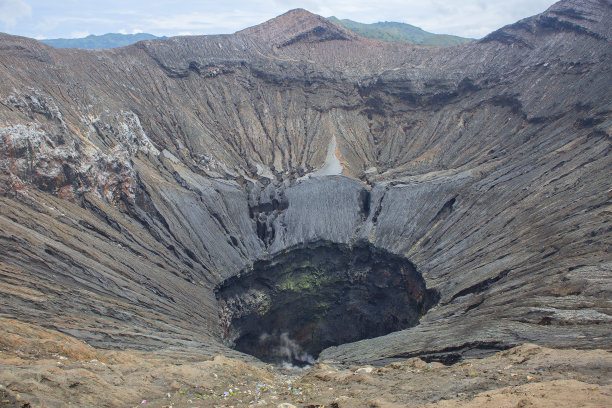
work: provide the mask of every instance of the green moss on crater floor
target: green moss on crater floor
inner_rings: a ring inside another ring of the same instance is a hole
[[[404,258],[381,250],[364,243],[352,247],[324,242],[288,250],[267,260],[256,262],[250,270],[224,282],[217,290],[226,343],[239,350],[269,361],[288,359],[299,362],[303,352],[316,356],[323,348],[378,336],[413,326],[427,309],[437,302],[437,294],[426,289],[424,281],[412,263]]]

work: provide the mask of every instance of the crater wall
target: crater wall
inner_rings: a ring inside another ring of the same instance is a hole
[[[0,315],[61,330],[97,346],[149,349],[167,346],[237,354],[223,343],[224,331],[214,287],[261,262],[283,256],[284,251],[327,242],[352,251],[366,245],[412,262],[427,288],[439,294],[439,300],[414,326],[383,336],[327,348],[320,356],[350,362],[378,363],[418,355],[450,360],[466,355],[478,355],[527,341],[551,346],[610,347],[610,264],[611,68],[610,60],[611,5],[605,0],[565,1],[540,14],[503,28],[474,43],[442,50],[383,43],[352,36],[325,19],[297,9],[255,28],[227,36],[181,37],[146,42],[107,51],[57,50],[30,39],[0,34],[0,292]],[[318,177],[333,139],[343,174]]]

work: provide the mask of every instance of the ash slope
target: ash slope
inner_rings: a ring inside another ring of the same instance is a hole
[[[430,288],[440,292],[440,302],[412,329],[323,351],[324,358],[373,363],[423,354],[446,360],[529,341],[552,346],[609,347],[611,314],[610,187],[611,80],[610,47],[612,4],[606,0],[566,0],[539,15],[500,29],[478,42],[442,50],[367,40],[301,9],[232,35],[176,38],[141,42],[129,47],[104,51],[58,50],[26,38],[0,35],[0,231],[1,315],[51,327],[101,347],[198,347],[213,353],[223,349],[214,287],[254,262],[309,243],[328,242],[351,245],[362,241],[412,260]],[[342,164],[342,175],[304,178],[323,166],[334,143],[333,154]]]

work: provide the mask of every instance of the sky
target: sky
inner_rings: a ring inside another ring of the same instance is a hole
[[[48,38],[76,38],[94,34],[98,35],[111,32],[130,33],[145,32],[160,36],[212,34],[227,34],[258,24],[294,8],[302,8],[325,17],[334,16],[366,23],[382,21],[396,21],[412,24],[434,33],[456,35],[473,38],[480,38],[500,27],[544,11],[556,1],[552,0],[310,0],[269,0],[259,1],[237,0],[173,0],[0,0],[0,31],[39,39]]]

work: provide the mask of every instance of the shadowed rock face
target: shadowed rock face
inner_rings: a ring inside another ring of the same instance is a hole
[[[364,242],[351,247],[324,242],[287,250],[268,261],[257,261],[250,270],[224,281],[217,291],[225,342],[239,350],[269,361],[282,360],[304,363],[327,347],[379,336],[413,326],[437,300],[436,291],[428,291],[422,278],[413,265],[407,259],[374,248]]]
[[[412,327],[376,338],[327,348],[320,353],[323,358],[372,363],[419,354],[444,360],[499,349],[527,341],[553,346],[606,347],[610,344],[611,249],[610,188],[611,79],[610,48],[612,6],[608,0],[561,1],[542,14],[503,28],[477,42],[439,50],[367,40],[301,9],[233,35],[171,38],[105,51],[61,50],[24,38],[0,34],[0,314],[59,329],[97,346],[140,348],[175,347],[232,353],[222,342],[227,329],[213,289],[242,272],[283,256],[285,251],[324,242],[350,252],[364,243],[374,252],[391,253],[416,266],[426,288],[439,294],[439,301]]]

